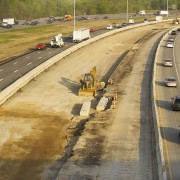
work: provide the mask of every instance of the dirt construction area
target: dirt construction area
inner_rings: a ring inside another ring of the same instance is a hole
[[[65,58],[34,79],[0,107],[0,179],[5,180],[13,179],[22,180],[37,180],[41,179],[46,180],[79,180],[83,179],[100,180],[125,180],[129,179],[136,180],[144,180],[157,179],[157,169],[154,155],[152,123],[150,97],[150,90],[151,74],[157,40],[170,26],[169,24],[160,24],[158,25],[152,25],[123,32],[104,39],[89,45],[79,50]],[[89,72],[95,65],[97,69],[97,80],[106,82],[111,76],[113,84],[107,86],[105,96],[111,96],[118,92],[118,102],[115,109],[111,109],[109,104],[105,111],[97,112],[95,108],[100,98],[77,96],[78,90],[80,86],[79,80],[82,79],[84,74]],[[82,103],[87,100],[91,101],[91,109],[89,118],[80,117],[79,114]]]

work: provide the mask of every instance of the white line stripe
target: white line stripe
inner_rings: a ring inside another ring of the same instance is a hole
[[[175,56],[175,51],[173,47],[173,56],[175,67],[176,72],[179,84],[180,84],[180,79],[177,68]],[[174,47],[177,39],[177,38],[175,38]]]
[[[50,55],[52,52],[49,52]]]
[[[29,56],[25,57],[27,58],[31,57]]]
[[[16,70],[16,71],[13,72],[15,73],[19,71],[20,70]]]
[[[15,62],[14,65],[18,63],[19,62]]]
[[[26,65],[28,65],[32,64],[32,62],[31,62]]]
[[[0,79],[0,83],[2,80],[4,79]]]
[[[3,69],[0,69],[0,71],[3,71]]]
[[[43,58],[41,57],[37,58],[39,59]]]

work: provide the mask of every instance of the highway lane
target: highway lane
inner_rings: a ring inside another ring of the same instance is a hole
[[[171,35],[169,35],[165,41],[163,43],[160,49],[159,59],[157,65],[157,73],[156,82],[157,98],[158,112],[159,114],[161,131],[163,139],[163,144],[164,154],[166,162],[166,167],[167,171],[168,179],[172,180],[176,180],[180,179],[180,140],[178,136],[179,131],[180,119],[180,112],[178,111],[172,111],[171,102],[171,98],[176,95],[180,95],[180,79],[179,81],[180,73],[180,64],[179,59],[180,53],[179,48],[180,50],[180,34],[176,34],[178,35],[173,37],[175,37],[174,46],[174,48],[166,48],[167,40]],[[165,84],[165,78],[168,77],[172,77],[172,76],[176,78],[177,80],[177,86],[176,88],[170,87],[166,87]],[[163,63],[163,59],[167,59],[165,58],[171,58],[173,61],[173,67],[164,67],[162,63]]]
[[[7,87],[21,77],[36,67],[42,63],[46,61],[50,58],[73,46],[76,44],[71,41],[73,40],[65,36],[64,40],[65,42],[65,46],[60,48],[51,48],[49,44],[48,47],[46,50],[47,51],[39,51],[33,50],[27,54],[25,54],[19,57],[13,59],[7,62],[0,65],[0,91],[4,90]],[[91,33],[91,36],[92,38],[101,34],[108,32],[109,30],[105,29],[100,29],[95,32]]]

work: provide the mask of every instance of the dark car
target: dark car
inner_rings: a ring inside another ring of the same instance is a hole
[[[16,20],[14,21],[15,25],[18,25],[20,23],[18,22],[20,21]]]
[[[180,31],[180,28],[177,28],[177,31]]]
[[[34,21],[29,24],[32,26],[36,26],[37,24],[38,23]]]
[[[176,96],[170,99],[172,99],[172,107],[173,111],[178,110],[176,111],[180,111],[180,96]]]
[[[171,35],[176,35],[176,31],[172,30],[174,31],[171,31]]]
[[[29,22],[25,21],[22,25],[29,25]]]
[[[127,26],[127,23],[122,23],[122,26]]]
[[[51,24],[52,22],[52,20],[48,19],[47,24]]]
[[[40,43],[36,46],[36,50],[46,50],[46,44],[42,43]]]
[[[104,16],[103,19],[108,19],[108,16]]]

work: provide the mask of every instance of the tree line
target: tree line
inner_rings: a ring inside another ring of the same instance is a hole
[[[87,14],[85,15],[108,14],[114,14],[125,13],[127,5],[127,0],[4,0],[0,0],[0,19],[13,17],[17,19],[37,18],[51,16],[63,16],[66,14],[73,14],[74,10],[74,1],[76,2],[76,15],[82,15]],[[140,10],[166,10],[167,6],[167,0],[128,0],[128,8],[130,13],[136,13]],[[169,6],[176,5],[178,11],[180,9],[180,0],[168,0]]]

